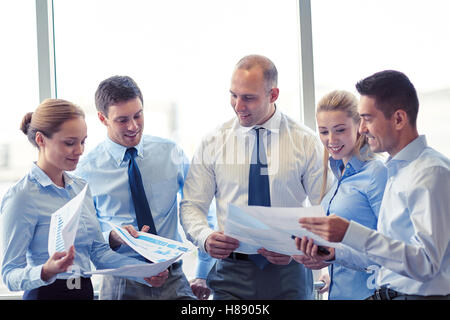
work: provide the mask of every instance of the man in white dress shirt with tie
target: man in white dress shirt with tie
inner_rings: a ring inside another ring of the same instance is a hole
[[[304,206],[307,199],[315,205],[319,202],[322,174],[322,161],[323,150],[316,134],[305,126],[296,123],[278,110],[275,103],[279,95],[276,66],[267,58],[256,54],[240,59],[234,70],[230,86],[231,103],[237,117],[225,123],[203,140],[192,161],[183,190],[184,198],[181,203],[181,221],[188,237],[192,241],[202,250],[219,259],[209,274],[207,281],[214,294],[214,299],[312,299],[312,272],[294,261],[290,257],[260,248],[259,254],[249,255],[235,252],[240,242],[223,234],[228,204],[243,205],[260,205],[278,207],[297,207]],[[216,199],[218,232],[209,228],[206,217],[209,206],[214,196]]]
[[[325,218],[308,218],[300,219],[300,223],[306,228],[330,241],[341,242],[355,251],[346,251],[348,256],[335,257],[342,263],[352,261],[358,254],[365,257],[367,265],[376,271],[375,277],[377,289],[371,300],[450,299],[450,160],[427,145],[425,136],[419,136],[416,125],[419,103],[414,86],[404,74],[394,70],[386,70],[374,74],[358,82],[356,86],[361,96],[359,111],[361,118],[360,133],[367,136],[370,149],[375,152],[388,152],[390,156],[386,164],[388,171],[388,180],[380,210],[377,231],[368,229],[354,222],[333,215]]]

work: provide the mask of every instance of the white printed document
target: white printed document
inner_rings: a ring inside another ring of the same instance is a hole
[[[108,269],[96,270],[83,273],[89,275],[97,274],[104,275],[109,275],[121,277],[132,277],[145,278],[154,276],[160,273],[165,270],[181,256],[180,255],[167,260],[162,262],[156,263],[152,263],[133,265],[124,266],[116,269]]]
[[[124,229],[114,224],[107,222],[112,228],[125,242],[129,246],[138,253],[147,259],[155,263],[163,262],[175,258],[179,257],[190,250],[189,246],[186,245],[181,242],[144,232],[138,232],[139,236],[135,238]]]
[[[255,254],[261,248],[287,255],[298,255],[303,253],[297,249],[293,236],[300,237],[306,236],[314,240],[316,244],[331,247],[336,247],[337,243],[329,242],[301,227],[298,221],[301,217],[315,217],[326,216],[321,206],[290,208],[255,206],[236,206],[229,203],[228,210],[228,214],[225,225],[224,234],[240,241],[240,247],[234,251],[249,254]]]
[[[52,214],[49,228],[48,247],[49,256],[52,256],[54,252],[68,251],[74,243],[78,228],[81,209],[85,198],[87,187],[87,183],[81,192],[59,209]]]

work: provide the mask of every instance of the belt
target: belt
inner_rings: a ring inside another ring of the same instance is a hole
[[[249,257],[249,255],[236,252],[233,252],[227,257],[234,260],[242,260],[246,261],[250,260]]]
[[[450,300],[450,295],[434,295],[428,296],[414,295],[406,294],[387,288],[383,287],[376,290],[372,296],[367,299],[374,300],[429,300]]]
[[[382,288],[376,290],[372,296],[371,295],[372,300],[391,300],[399,296],[400,295],[404,295],[392,289],[382,287]]]

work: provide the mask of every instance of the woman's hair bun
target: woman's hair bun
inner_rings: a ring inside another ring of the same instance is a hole
[[[32,117],[33,113],[34,112],[29,112],[23,117],[20,128],[22,132],[26,135],[28,135],[28,132]]]

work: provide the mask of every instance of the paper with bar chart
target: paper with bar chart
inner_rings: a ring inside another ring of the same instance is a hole
[[[111,227],[124,241],[130,247],[145,258],[153,263],[133,265],[129,265],[114,269],[96,270],[84,273],[87,275],[95,274],[112,275],[122,277],[150,277],[158,274],[166,269],[180,258],[185,253],[191,250],[189,246],[177,241],[152,234],[143,232],[138,232],[139,236],[135,238],[124,229],[114,224],[107,222]]]
[[[138,253],[147,259],[155,263],[157,263],[169,260],[175,257],[178,257],[191,250],[190,246],[184,244],[184,243],[149,233],[143,232],[138,232],[139,236],[135,238],[124,229],[114,224],[107,222],[111,227],[125,242],[129,246]]]
[[[52,214],[50,224],[48,242],[48,251],[50,256],[55,252],[68,251],[70,247],[74,244],[75,239],[78,228],[81,208],[86,194],[87,184],[81,192],[63,206]]]

